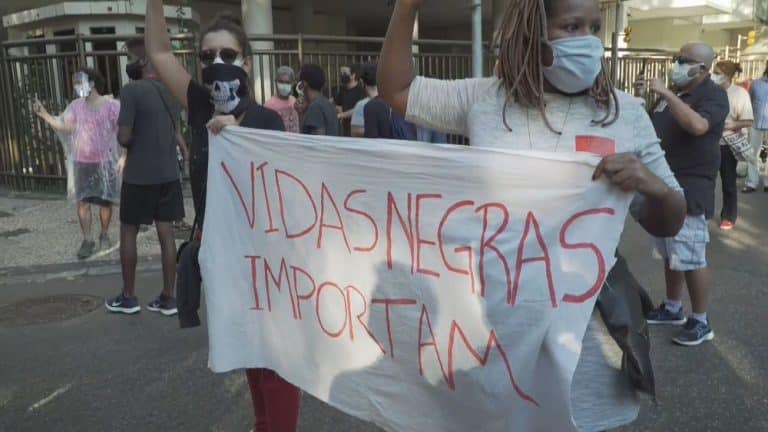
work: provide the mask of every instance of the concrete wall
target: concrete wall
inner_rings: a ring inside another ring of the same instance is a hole
[[[628,47],[633,48],[650,48],[672,50],[677,50],[688,41],[703,41],[717,48],[724,47],[731,43],[732,38],[730,30],[719,30],[696,24],[683,24],[680,20],[668,19],[655,19],[651,20],[629,21],[632,28],[632,40]]]

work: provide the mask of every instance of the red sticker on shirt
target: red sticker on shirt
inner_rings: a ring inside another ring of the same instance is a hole
[[[577,152],[586,152],[601,156],[607,156],[615,154],[615,143],[613,139],[604,137],[588,135],[579,135],[575,137],[576,144],[575,145]]]

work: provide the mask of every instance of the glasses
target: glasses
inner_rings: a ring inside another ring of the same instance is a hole
[[[701,62],[686,57],[681,55],[676,55],[678,56],[673,57],[673,63],[677,63],[681,65],[688,64],[701,64]]]
[[[237,50],[230,48],[223,48],[217,51],[212,49],[203,50],[199,52],[198,56],[200,61],[206,66],[209,66],[215,62],[217,58],[220,58],[224,63],[229,64],[233,64],[239,59],[241,54]]]

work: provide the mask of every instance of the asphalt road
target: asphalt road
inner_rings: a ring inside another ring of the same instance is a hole
[[[100,308],[75,318],[44,323],[34,321],[63,317],[65,312],[52,308],[42,317],[27,316],[25,320],[5,321],[0,313],[0,431],[249,431],[252,420],[250,401],[243,373],[215,375],[207,369],[207,334],[204,327],[181,331],[176,320],[146,311],[134,317],[111,315]],[[740,218],[733,232],[721,232],[713,225],[709,261],[713,271],[714,285],[710,315],[716,335],[715,341],[696,348],[683,348],[671,345],[672,328],[652,328],[653,352],[659,397],[657,407],[645,400],[639,420],[620,431],[768,431],[768,242],[762,232],[768,230],[768,193],[741,196]],[[119,292],[119,275],[0,285],[0,306],[51,295],[78,294],[93,296],[96,303]],[[621,248],[636,275],[658,301],[663,298],[662,264],[650,255],[650,241],[634,223],[629,223]],[[349,417],[306,395],[303,401],[300,431],[378,431],[375,427]],[[137,287],[144,304],[159,290],[160,274],[148,273],[139,277]],[[84,297],[82,307],[89,305]]]

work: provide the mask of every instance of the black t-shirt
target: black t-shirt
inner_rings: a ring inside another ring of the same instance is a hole
[[[208,130],[206,126],[212,117],[215,109],[210,101],[210,93],[208,89],[195,81],[191,81],[187,91],[188,105],[188,121],[191,133],[190,158],[190,178],[196,215],[198,223],[202,224],[205,208],[205,198],[207,179],[208,157]],[[282,120],[276,112],[263,107],[255,102],[250,103],[239,126],[249,128],[281,131],[285,130]]]
[[[366,104],[364,108],[364,136],[367,138],[393,138],[391,119],[391,108],[385,103],[381,97],[375,97]]]
[[[335,101],[336,106],[341,106],[343,113],[353,109],[357,103],[357,102],[368,97],[368,95],[361,81],[357,86],[350,89],[343,85],[339,90],[336,96]],[[351,119],[344,119],[342,123],[342,136],[351,136]]]
[[[720,149],[719,142],[723,132],[725,120],[729,112],[729,103],[726,91],[707,78],[703,83],[694,89],[680,96],[683,101],[709,122],[709,129],[703,136],[694,136],[682,128],[664,101],[651,111],[652,121],[671,169],[684,190],[687,202],[688,215],[705,215],[708,220],[714,215],[714,209],[716,178],[720,164]]]
[[[329,100],[321,96],[309,105],[304,115],[301,131],[304,134],[315,134],[333,136],[339,136],[339,125],[334,107]]]
[[[121,89],[120,102],[119,126],[132,129],[132,139],[127,151],[127,157],[123,177],[124,183],[144,185],[161,184],[179,180],[179,169],[177,160],[175,124],[179,121],[180,107],[164,85],[152,79],[143,79],[129,83]]]

